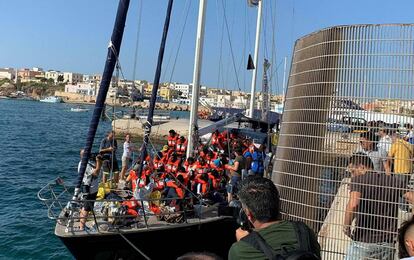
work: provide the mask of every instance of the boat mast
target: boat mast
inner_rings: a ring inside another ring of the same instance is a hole
[[[138,169],[139,175],[137,176],[141,176],[142,171],[143,167],[143,163],[147,155],[147,146],[149,142],[149,138],[153,122],[153,118],[155,107],[157,95],[161,73],[163,59],[168,32],[171,14],[173,2],[173,0],[169,0],[165,19],[163,33],[159,51],[156,71],[155,73],[153,86],[149,109],[147,117],[147,121],[143,124],[144,130],[144,134],[143,143],[141,147],[141,153],[139,171]]]
[[[128,10],[130,1],[128,0],[120,0],[119,3],[115,22],[108,50],[106,61],[98,95],[89,128],[83,155],[81,161],[80,169],[75,191],[75,196],[78,194],[91,152],[93,143],[99,122],[100,117],[105,106],[106,97],[109,87],[114,69],[119,56],[122,39]]]
[[[200,0],[199,9],[197,31],[196,43],[195,54],[195,60],[194,65],[193,78],[192,97],[190,115],[190,122],[188,136],[187,157],[192,156],[195,145],[195,141],[197,140],[196,134],[198,127],[197,123],[198,115],[198,108],[200,85],[200,78],[202,61],[203,49],[204,36],[205,20],[206,4],[207,0]]]
[[[258,4],[258,11],[256,29],[255,45],[254,56],[254,66],[251,85],[251,96],[250,103],[249,112],[248,116],[252,118],[253,118],[254,110],[256,81],[257,75],[257,69],[259,49],[260,39],[262,11],[262,4],[263,0],[257,0]],[[251,5],[255,5],[252,0]]]
[[[282,91],[282,96],[284,99],[285,93],[286,77],[287,63],[287,58],[285,55],[284,60],[284,67],[283,76]]]

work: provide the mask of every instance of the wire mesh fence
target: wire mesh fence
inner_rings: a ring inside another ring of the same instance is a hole
[[[388,25],[363,25],[331,27],[306,36],[298,40],[295,45],[285,102],[280,134],[276,155],[273,178],[280,191],[282,203],[282,213],[285,217],[304,221],[318,233],[324,259],[340,259],[345,256],[350,259],[391,259],[397,256],[397,246],[398,228],[404,220],[410,217],[411,177],[413,171],[414,77],[414,33],[412,24],[392,24]]]

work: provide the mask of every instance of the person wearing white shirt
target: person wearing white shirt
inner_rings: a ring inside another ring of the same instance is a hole
[[[384,151],[387,155],[388,154],[391,147],[392,142],[391,138],[388,134],[388,130],[383,128],[378,131],[378,135],[380,138],[380,139],[377,145],[377,149],[380,150]]]
[[[414,143],[414,137],[413,126],[410,124],[406,124],[407,132],[406,137],[405,135],[404,140],[412,144]]]
[[[130,134],[126,134],[125,137],[125,141],[123,145],[122,165],[122,167],[120,175],[120,180],[124,180],[126,171],[128,168],[132,160],[132,154],[135,149],[135,148],[132,142],[131,141],[131,136]]]

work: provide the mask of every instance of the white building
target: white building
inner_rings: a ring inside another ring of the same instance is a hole
[[[45,73],[45,78],[48,79],[53,79],[53,80],[55,83],[58,82],[58,77],[61,75],[63,75],[60,71],[50,70],[46,72]]]
[[[187,84],[175,83],[171,83],[170,86],[170,88],[174,90],[179,91],[182,93],[181,96],[187,98],[189,98],[191,96],[192,90],[192,84]]]
[[[235,108],[245,109],[246,108],[249,106],[249,102],[245,96],[233,96],[234,99],[232,103],[232,107]]]
[[[205,103],[209,105],[211,107],[218,107],[216,98],[212,97],[200,97],[200,100]]]
[[[15,77],[15,70],[11,68],[0,68],[0,79],[4,79],[6,78],[10,80],[14,79]]]
[[[74,93],[81,94],[89,96],[96,96],[98,91],[98,88],[96,84],[94,83],[78,83],[76,84],[66,84],[65,87],[65,92],[68,93]]]
[[[81,82],[83,82],[83,74],[70,72],[64,72],[63,75],[63,81],[66,83],[75,84]]]

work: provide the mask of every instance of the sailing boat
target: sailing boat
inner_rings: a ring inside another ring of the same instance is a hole
[[[173,258],[190,251],[206,251],[215,253],[221,256],[226,256],[231,244],[235,241],[234,232],[237,226],[233,213],[223,215],[218,205],[206,206],[200,203],[192,215],[185,216],[184,222],[172,223],[160,220],[157,216],[143,210],[141,218],[144,220],[129,226],[108,226],[109,219],[107,215],[102,215],[93,210],[93,218],[85,225],[94,226],[94,230],[81,231],[74,229],[74,222],[79,219],[78,213],[80,208],[80,189],[88,161],[91,155],[92,146],[100,116],[104,107],[105,98],[119,53],[130,0],[120,0],[113,32],[100,88],[93,114],[81,163],[77,184],[72,194],[74,194],[65,207],[61,200],[68,196],[73,191],[58,178],[41,189],[38,193],[38,198],[44,202],[48,208],[48,217],[57,220],[55,234],[65,244],[74,257],[81,259],[161,259],[167,256]],[[146,133],[141,151],[141,163],[146,157],[146,150],[152,125],[156,96],[161,70],[164,48],[167,36],[173,0],[169,0],[155,78],[152,98],[146,124]],[[200,14],[205,15],[205,0],[200,0]],[[112,200],[103,199],[100,203],[117,203]],[[140,199],[141,206],[151,202]],[[216,243],[215,238],[220,238],[220,242]],[[116,219],[116,214],[111,217]],[[203,17],[198,20],[203,21]],[[163,214],[168,216],[168,212]]]

